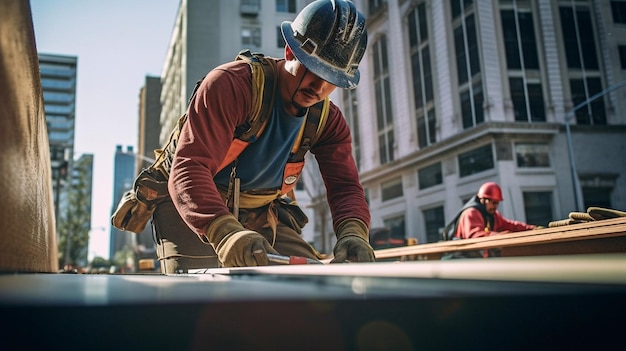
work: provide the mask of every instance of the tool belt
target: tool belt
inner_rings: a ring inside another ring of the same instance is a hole
[[[308,217],[296,203],[287,197],[276,198],[266,205],[256,208],[244,208],[240,209],[238,219],[243,226],[248,229],[259,232],[264,228],[272,228],[275,234],[276,230],[276,226],[278,222],[282,223],[295,231],[300,235],[303,227],[308,223]]]
[[[308,218],[294,200],[286,196],[281,196],[280,190],[251,190],[240,192],[238,201],[240,209],[237,218],[248,229],[257,231],[264,227],[270,227],[275,228],[275,223],[280,222],[300,233],[302,228],[308,223]],[[228,189],[222,185],[217,187],[225,203],[228,203]],[[229,206],[232,214],[233,209]]]
[[[153,168],[148,168],[143,170],[136,178],[132,189],[126,192],[123,196],[118,206],[111,219],[112,225],[118,229],[138,233],[142,232],[158,205],[169,197],[167,185],[167,180],[160,171]]]
[[[280,190],[265,190],[257,191],[251,190],[253,191],[244,191],[238,192],[238,200],[239,206],[243,209],[250,209],[259,208],[267,205],[281,196]],[[232,212],[232,198],[234,195],[231,190],[230,194],[226,186],[217,185],[218,190],[223,200]]]

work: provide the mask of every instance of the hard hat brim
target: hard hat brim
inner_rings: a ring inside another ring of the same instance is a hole
[[[305,67],[316,75],[328,82],[338,87],[348,89],[353,89],[357,87],[360,79],[360,73],[358,69],[356,69],[353,75],[349,75],[339,68],[333,66],[321,60],[318,56],[309,54],[303,50],[300,43],[295,39],[293,30],[291,26],[292,22],[288,21],[284,21],[281,25],[282,33],[284,39],[291,49],[295,56]]]

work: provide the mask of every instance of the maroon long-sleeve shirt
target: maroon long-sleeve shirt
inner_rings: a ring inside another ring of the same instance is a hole
[[[233,138],[235,128],[246,121],[252,107],[251,82],[252,78],[250,66],[244,61],[235,61],[221,66],[211,71],[202,82],[188,109],[188,119],[182,129],[173,162],[168,185],[173,202],[184,221],[199,235],[204,235],[210,222],[217,217],[229,213],[213,179],[227,152]],[[317,160],[326,188],[328,200],[335,229],[339,223],[347,219],[359,219],[369,226],[370,214],[352,154],[350,130],[340,110],[331,102],[327,123],[318,141],[311,149]],[[238,164],[237,168],[246,167],[246,164]],[[278,90],[275,95],[280,98]]]

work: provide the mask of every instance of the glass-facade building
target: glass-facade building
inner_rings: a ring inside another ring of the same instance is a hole
[[[77,65],[78,60],[76,56],[39,53],[40,74],[43,92],[44,104],[50,151],[52,174],[53,196],[57,223],[63,214],[64,203],[66,203],[70,180],[68,176],[72,174],[72,163],[74,151],[75,128]]]
[[[132,146],[127,146],[125,150],[122,145],[117,145],[114,157],[114,176],[112,209],[110,213],[113,213],[125,192],[131,189],[136,175],[135,168],[136,155]],[[134,233],[123,231],[111,226],[109,254],[110,259],[113,260],[118,252],[133,250],[134,246]]]

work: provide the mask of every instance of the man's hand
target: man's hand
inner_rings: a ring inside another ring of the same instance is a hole
[[[233,267],[262,266],[269,265],[268,253],[279,254],[273,249],[268,241],[263,236],[256,232],[247,230],[243,230],[229,234],[218,244],[215,250],[223,267]]]
[[[216,218],[210,225],[207,230],[207,236],[210,242],[213,246],[223,267],[235,267],[258,266],[269,265],[268,253],[278,254],[264,237],[260,233],[245,229],[232,215],[227,215]]]
[[[375,258],[373,249],[367,239],[369,235],[368,232],[367,227],[362,221],[354,219],[355,220],[347,220],[341,223],[337,230],[337,238],[338,240],[333,250],[334,258],[330,263],[357,262],[375,262]]]

